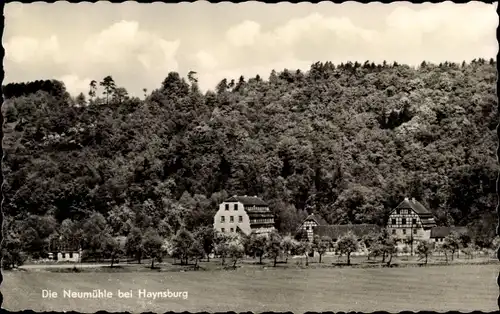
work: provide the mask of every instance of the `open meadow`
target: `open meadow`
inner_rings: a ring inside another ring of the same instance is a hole
[[[73,310],[85,312],[94,312],[99,310],[141,312],[146,311],[160,312],[169,311],[251,311],[255,312],[270,311],[363,311],[368,312],[383,310],[392,312],[429,310],[442,311],[470,311],[474,310],[493,311],[497,309],[498,289],[496,283],[497,265],[451,265],[440,267],[371,268],[276,269],[248,267],[244,266],[234,271],[146,272],[92,273],[55,273],[31,270],[4,272],[4,281],[1,289],[4,296],[4,308],[11,310],[33,309],[37,311],[62,310]],[[97,289],[106,290],[114,294],[112,298],[91,299],[63,298],[63,289],[82,292]],[[139,298],[137,289],[153,292],[164,291],[187,291],[187,298]],[[43,288],[58,293],[58,298],[42,298]],[[117,290],[134,292],[131,298],[118,298]]]

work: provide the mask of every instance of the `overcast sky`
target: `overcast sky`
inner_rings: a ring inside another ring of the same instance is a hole
[[[312,62],[331,61],[336,64],[348,61],[384,61],[417,64],[424,60],[435,62],[472,60],[481,57],[486,58],[495,57],[498,49],[495,33],[498,22],[495,5],[476,2],[461,4],[446,3],[417,5],[405,2],[362,4],[351,2],[340,4],[325,2],[318,4],[265,4],[253,2],[212,4],[205,2],[174,4],[139,4],[132,2],[113,4],[104,2],[71,4],[65,1],[53,4],[39,3],[26,4],[10,3],[5,5],[5,28],[3,43],[6,53],[4,64],[6,74],[4,83],[53,78],[63,80],[70,94],[87,93],[90,80],[100,80],[107,75],[112,75],[117,85],[125,87],[131,95],[142,96],[142,88],[157,89],[170,71],[176,71],[185,77],[190,70],[197,71],[201,89],[213,89],[222,78],[238,78],[241,74],[248,78],[258,74],[267,79],[271,70],[298,69],[307,70]]]

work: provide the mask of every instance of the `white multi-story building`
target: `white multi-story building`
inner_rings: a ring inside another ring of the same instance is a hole
[[[247,235],[253,232],[259,234],[268,234],[274,230],[274,215],[270,210],[267,203],[256,196],[235,196],[231,197],[219,205],[219,209],[214,217],[214,228],[218,231],[223,233],[242,232]]]

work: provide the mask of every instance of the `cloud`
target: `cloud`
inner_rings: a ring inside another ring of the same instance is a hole
[[[230,28],[226,33],[226,37],[231,44],[238,47],[250,46],[253,45],[260,32],[260,24],[256,23],[257,22],[247,20],[241,23]]]
[[[335,37],[344,41],[348,41],[354,37],[358,37],[369,42],[373,40],[375,32],[355,26],[348,17],[325,17],[318,13],[313,13],[308,16],[291,20],[286,24],[276,28],[268,37],[274,41],[278,41],[283,44],[290,45],[300,44],[305,38],[313,38],[319,41],[324,40],[328,41],[328,37]]]
[[[471,60],[480,57],[493,57],[499,48],[494,34],[499,20],[492,6],[466,6],[444,3],[423,9],[417,6],[394,8],[376,28],[366,24],[355,23],[347,16],[325,16],[320,13],[312,13],[302,17],[294,18],[270,29],[263,30],[259,23],[247,20],[229,27],[225,34],[226,41],[214,46],[205,48],[196,55],[201,68],[210,69],[209,73],[199,72],[200,85],[202,89],[212,89],[222,78],[237,79],[241,74],[248,78],[259,74],[266,79],[273,68],[278,71],[284,68],[307,70],[314,61],[331,61],[337,64],[348,61],[364,61],[368,60],[380,63],[385,60],[416,65],[425,60],[434,62]],[[224,63],[216,64],[210,60],[224,60]]]
[[[61,50],[57,36],[53,35],[45,39],[37,39],[32,37],[20,36],[13,36],[6,42],[4,44],[6,55],[6,59],[16,63],[21,63],[28,64],[45,62],[49,61],[59,63],[64,61],[61,52]]]
[[[218,63],[214,56],[204,50],[199,50],[194,56],[194,58],[198,64],[198,65],[204,69],[210,70],[215,68],[216,66],[217,68]]]
[[[385,43],[387,55],[397,60],[405,50],[407,53],[402,62],[417,63],[423,59],[440,63],[444,60],[459,62],[463,60],[469,60],[480,57],[494,56],[498,48],[495,34],[498,23],[498,16],[492,6],[466,6],[447,3],[442,4],[421,10],[413,10],[409,8],[401,7],[396,8],[387,16],[385,31],[380,34],[381,42]]]
[[[91,80],[90,78],[85,78],[81,79],[78,75],[72,74],[68,74],[70,75],[64,75],[56,79],[65,83],[66,89],[71,95],[75,96],[79,94],[79,93],[83,93],[85,96],[88,93]]]
[[[178,69],[178,64],[176,58],[176,54],[180,45],[180,40],[168,41],[153,33],[140,30],[138,21],[121,21],[114,24],[100,32],[89,37],[84,44],[84,57],[87,62],[95,63],[116,64],[122,65],[132,62],[140,63],[144,69],[149,70],[153,68],[162,70],[169,69],[173,71]]]
[[[499,49],[495,35],[498,19],[494,5],[471,3],[462,5],[443,3],[424,6],[405,4],[391,5],[374,11],[375,18],[366,18],[371,12],[359,14],[359,10],[351,14],[348,10],[310,10],[306,13],[280,8],[280,19],[273,19],[267,11],[257,15],[247,14],[243,19],[233,18],[234,23],[221,28],[222,23],[232,19],[221,19],[215,11],[208,11],[208,15],[218,21],[205,28],[202,21],[199,25],[191,23],[186,27],[168,20],[164,26],[149,22],[153,12],[148,13],[148,22],[139,19],[147,14],[129,14],[138,20],[124,20],[102,25],[100,31],[91,31],[87,24],[93,27],[109,17],[91,19],[85,26],[69,24],[62,28],[59,21],[48,21],[45,30],[35,30],[28,21],[34,23],[43,16],[41,9],[32,11],[31,6],[15,6],[9,3],[5,9],[14,24],[4,40],[6,52],[6,75],[12,80],[35,79],[39,77],[62,77],[71,92],[87,91],[87,78],[99,80],[108,75],[112,75],[118,85],[130,89],[129,93],[141,96],[143,86],[151,90],[158,86],[170,71],[197,70],[201,89],[212,88],[224,77],[238,79],[241,74],[247,79],[259,74],[266,79],[272,69],[281,70],[285,68],[307,70],[312,63],[318,61],[331,61],[337,64],[348,61],[396,61],[400,63],[419,64],[424,60],[435,62],[471,60],[480,57],[487,58],[494,57]],[[169,23],[174,23],[176,37],[167,37]],[[163,27],[155,33],[150,27]],[[181,46],[181,40],[185,40],[187,44]]]
[[[155,33],[141,28],[139,22],[122,20],[107,27],[99,32],[89,35],[83,43],[82,52],[73,61],[67,72],[76,73],[81,77],[90,77],[98,81],[109,74],[115,79],[117,86],[122,86],[128,89],[130,96],[140,96],[144,87],[151,89],[160,84],[170,71],[178,71],[179,67],[177,56],[180,45],[180,39],[169,40]],[[75,86],[84,86],[78,84],[76,79]]]

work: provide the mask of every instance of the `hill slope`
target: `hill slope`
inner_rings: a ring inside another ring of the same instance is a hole
[[[6,180],[4,212],[21,220],[31,215],[50,215],[60,222],[65,219],[83,220],[93,211],[102,212],[117,233],[124,233],[123,224],[144,227],[163,223],[173,230],[179,225],[211,224],[216,204],[226,196],[236,194],[258,195],[269,201],[278,216],[278,227],[284,232],[293,230],[306,211],[318,211],[331,223],[384,223],[389,211],[406,196],[418,198],[436,215],[440,224],[468,225],[484,234],[485,240],[494,233],[496,197],[495,182],[497,176],[495,127],[498,122],[496,93],[496,62],[480,60],[469,63],[432,65],[424,63],[417,69],[402,65],[348,64],[315,63],[307,73],[286,70],[272,73],[267,81],[259,78],[223,80],[214,91],[201,94],[192,76],[189,84],[176,73],[170,73],[159,88],[151,93],[145,101],[134,98],[116,97],[92,99],[86,107],[74,106],[75,101],[56,84],[54,93],[48,84],[38,83],[45,88],[12,87],[3,108],[6,119],[4,145],[6,152],[3,166]],[[83,103],[82,94],[76,102]]]

